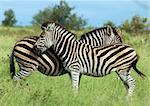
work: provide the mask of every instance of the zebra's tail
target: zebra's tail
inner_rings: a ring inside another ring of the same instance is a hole
[[[141,72],[141,71],[137,69],[136,65],[139,58],[138,54],[137,57],[136,61],[133,63],[133,68],[139,76],[143,78],[147,76]]]
[[[147,76],[141,72],[141,71],[137,69],[136,65],[134,65],[133,68],[137,73],[139,75],[143,78]]]
[[[10,62],[9,60],[10,64],[10,74],[12,80],[15,74],[15,69],[14,58],[13,51],[10,57]]]

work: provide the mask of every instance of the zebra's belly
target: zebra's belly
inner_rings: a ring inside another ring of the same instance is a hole
[[[81,67],[80,69],[80,73],[84,75],[96,77],[102,77],[107,75],[114,71],[116,71],[116,69],[114,67],[111,71],[110,69],[109,72],[105,71],[106,70],[102,71],[101,69],[99,70],[94,70],[88,69],[85,67]]]
[[[97,72],[94,70],[87,69],[86,67],[81,67],[80,69],[80,73],[84,75],[96,77],[102,77],[103,75],[98,72]]]

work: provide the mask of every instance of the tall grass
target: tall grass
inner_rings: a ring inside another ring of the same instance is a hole
[[[9,71],[9,60],[8,56],[11,52],[16,40],[28,35],[38,35],[39,31],[35,31],[34,29],[30,28],[10,28],[7,33],[7,29],[0,28],[0,105],[3,106],[60,106],[149,106],[150,104],[150,51],[150,35],[132,36],[128,34],[124,34],[124,41],[134,47],[138,53],[140,57],[138,64],[138,68],[148,76],[144,79],[140,78],[133,70],[132,75],[136,80],[137,84],[132,98],[126,98],[126,91],[121,81],[120,81],[115,73],[113,73],[104,77],[94,78],[92,77],[82,76],[80,89],[78,95],[74,95],[72,91],[71,85],[71,81],[69,79],[68,75],[57,77],[47,77],[36,71],[28,78],[25,80],[21,80],[21,84],[13,82],[10,78]],[[81,32],[76,32],[80,35]]]

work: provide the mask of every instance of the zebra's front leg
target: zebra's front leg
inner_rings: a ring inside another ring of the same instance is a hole
[[[80,76],[80,72],[78,71],[71,71],[71,76],[73,91],[74,89],[75,93],[77,93],[79,88]]]
[[[132,96],[132,94],[134,90],[136,82],[131,76],[128,72],[124,71],[120,72],[119,71],[119,75],[120,77],[123,81],[127,89],[128,94],[126,95],[128,96]]]

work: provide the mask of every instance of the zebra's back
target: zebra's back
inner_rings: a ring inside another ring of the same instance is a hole
[[[88,32],[83,34],[80,39],[79,42],[87,44],[94,46],[103,46],[111,44],[121,43],[123,42],[121,37],[122,35],[120,32],[120,30],[113,27],[108,26],[106,27],[101,27]]]

